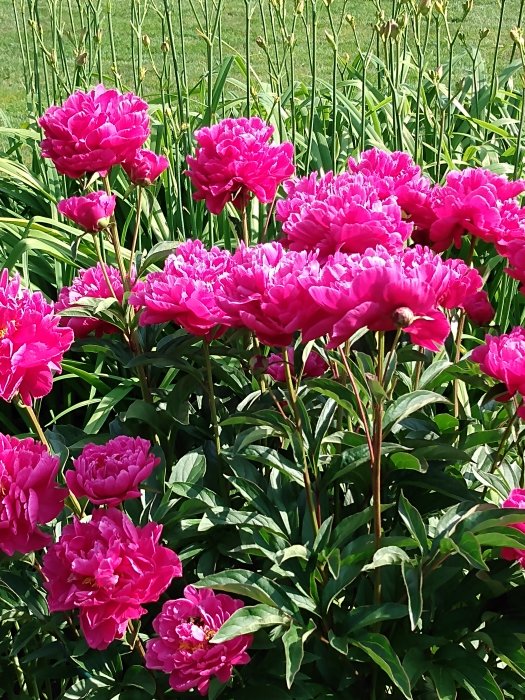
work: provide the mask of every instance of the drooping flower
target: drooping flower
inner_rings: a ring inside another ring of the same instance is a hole
[[[502,502],[502,508],[508,508],[525,509],[525,489],[520,489],[516,488],[511,490],[508,497]],[[501,549],[501,556],[505,559],[511,561],[518,561],[521,566],[525,568],[525,550],[507,547]],[[508,527],[512,527],[525,534],[525,513],[524,515],[524,522],[512,524]]]
[[[169,167],[169,161],[165,156],[156,154],[152,151],[145,149],[138,150],[133,159],[123,163],[122,165],[132,184],[145,187],[150,186],[159,176],[163,172]]]
[[[50,107],[39,120],[45,136],[41,143],[42,156],[52,160],[58,172],[72,178],[79,178],[88,173],[99,173],[103,176],[113,166],[133,159],[137,150],[142,147],[150,133],[147,103],[132,93],[122,94],[117,89],[106,89],[103,85],[99,85],[87,93],[79,90],[67,98],[63,105]]]
[[[43,445],[30,438],[21,439],[0,434],[0,550],[11,556],[14,552],[27,553],[41,549],[51,543],[51,537],[37,526],[51,522],[62,510],[67,490],[58,486],[56,479],[59,467],[59,457],[51,455]]]
[[[276,381],[285,383],[286,379],[285,367],[282,354],[271,353],[267,358],[261,358],[263,371],[270,376]],[[302,368],[301,374],[303,378],[313,378],[322,376],[328,368],[328,364],[317,351],[311,351],[308,356]],[[287,353],[288,361],[292,376],[297,376],[294,364],[294,347],[287,347]]]
[[[283,244],[293,251],[317,251],[321,262],[336,252],[355,253],[380,245],[391,252],[400,251],[412,231],[412,224],[403,220],[401,209],[394,196],[381,198],[378,193],[376,179],[360,174],[344,173],[338,176],[330,172],[318,179],[315,172],[307,177],[285,183],[287,198],[278,202],[276,208],[276,219],[282,222]]]
[[[212,640],[219,628],[237,610],[243,607],[243,602],[224,594],[216,594],[210,589],[196,589],[192,586],[187,586],[184,590],[184,597],[164,603],[161,613],[154,619],[153,626],[159,637],[148,641],[146,651],[146,666],[150,669],[161,670],[168,674],[171,687],[177,692],[183,692],[196,688],[202,697],[207,694],[211,679],[215,677],[223,684],[231,678],[233,666],[246,664],[251,660],[246,650],[252,643],[252,635],[241,635],[223,643],[212,644]]]
[[[155,466],[160,463],[160,459],[150,452],[152,443],[140,437],[135,438],[122,435],[110,440],[103,445],[90,443],[84,447],[79,457],[73,460],[74,469],[66,471],[65,476],[68,487],[73,494],[80,498],[86,496],[93,504],[115,506],[128,499],[140,497],[139,484],[150,476]]]
[[[17,274],[10,280],[8,270],[3,270],[0,276],[0,397],[6,401],[11,401],[17,393],[26,405],[31,405],[34,398],[40,398],[51,392],[53,373],[61,373],[61,362],[64,354],[70,347],[73,341],[73,332],[68,328],[60,327],[60,318],[54,311],[53,306],[46,301],[41,293],[22,288]]]
[[[95,317],[79,316],[67,316],[67,309],[77,306],[85,299],[108,299],[114,296],[120,304],[125,293],[122,280],[119,270],[113,266],[105,265],[105,271],[111,285],[110,290],[100,262],[95,266],[81,271],[73,280],[71,286],[62,288],[55,306],[55,311],[60,312],[65,324],[73,330],[76,338],[82,338],[93,332],[98,336],[108,333],[114,333],[118,331],[117,327],[106,321]]]
[[[130,620],[136,619],[146,612],[142,605],[157,600],[174,578],[182,575],[182,566],[175,552],[158,544],[162,529],[162,525],[152,522],[137,528],[125,513],[115,508],[94,510],[90,521],[81,521],[75,516],[73,522],[64,528],[59,541],[50,547],[43,559],[43,571],[50,612],[73,610],[79,610],[81,628],[89,646],[96,649],[104,649],[115,639],[123,636]]]
[[[231,254],[214,246],[209,252],[199,240],[189,240],[179,246],[174,254],[170,255],[166,261],[163,271],[150,273],[142,284],[138,285],[130,297],[130,304],[143,308],[140,318],[141,326],[170,322],[176,323],[192,334],[210,339],[220,331],[217,327],[225,323],[225,315],[216,304],[216,290],[221,276],[228,270],[231,263]]]
[[[228,118],[210,127],[203,127],[194,133],[198,145],[194,156],[187,156],[188,169],[186,173],[190,178],[195,190],[193,195],[196,200],[204,200],[209,211],[218,215],[229,201],[238,209],[243,210],[252,196],[265,203],[272,201],[280,184],[294,173],[293,157],[294,149],[291,143],[272,145],[268,143],[274,131],[273,127],[266,124],[258,117],[242,118]]]
[[[108,226],[116,205],[116,197],[113,195],[107,195],[105,191],[96,191],[84,196],[72,197],[59,202],[57,208],[59,212],[88,232],[96,232]]]

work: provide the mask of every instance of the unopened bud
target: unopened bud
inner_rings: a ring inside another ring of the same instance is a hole
[[[349,14],[348,13],[345,17],[346,22],[353,28],[355,28],[356,23],[355,18],[353,15]]]
[[[525,41],[521,27],[514,27],[510,32],[510,36],[514,43],[518,45],[523,47],[525,45]]]
[[[143,67],[141,67],[139,73],[139,78],[140,82],[144,81],[145,77],[146,77],[147,69]]]
[[[295,7],[296,12],[298,15],[302,15],[304,11],[304,0],[296,0],[296,9]]]
[[[392,315],[392,319],[395,325],[399,328],[405,328],[409,326],[413,323],[415,319],[415,315],[411,309],[407,307],[399,307],[394,311]]]
[[[164,40],[161,44],[161,51],[166,54],[169,53],[170,49],[170,45],[168,40]]]
[[[110,217],[103,217],[98,220],[97,223],[98,230],[102,230],[108,228],[111,222],[111,221]]]
[[[420,0],[418,8],[418,11],[421,15],[426,16],[431,12],[433,4],[433,0]]]
[[[266,43],[264,39],[264,37],[259,35],[259,36],[256,37],[256,43],[260,48],[265,49],[266,49]]]
[[[78,54],[75,58],[75,64],[78,66],[83,66],[87,63],[88,53],[84,51],[84,52]]]
[[[463,4],[463,9],[464,17],[465,17],[472,11],[473,7],[473,0],[466,0]]]
[[[149,48],[151,43],[151,39],[150,39],[149,35],[145,34],[142,37],[142,41],[143,45],[145,48]]]
[[[95,44],[99,45],[102,43],[102,39],[103,35],[102,30],[99,29],[94,35],[93,38]]]
[[[334,51],[338,50],[337,49],[337,46],[334,38],[332,34],[325,30],[325,37],[327,41]]]
[[[479,30],[479,36],[480,40],[482,40],[486,38],[489,34],[490,33],[490,29],[488,28],[484,28]]]

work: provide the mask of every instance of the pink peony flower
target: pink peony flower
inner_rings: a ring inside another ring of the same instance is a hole
[[[140,497],[139,484],[150,476],[155,466],[160,463],[160,459],[150,452],[151,442],[139,437],[134,438],[122,435],[110,440],[105,445],[89,444],[84,447],[79,457],[73,460],[74,469],[66,471],[65,478],[70,491],[79,498],[86,496],[93,504],[115,506],[127,499]]]
[[[132,93],[122,94],[117,89],[106,89],[103,85],[99,85],[87,93],[79,90],[66,99],[63,106],[51,106],[39,120],[45,136],[41,143],[42,156],[52,160],[58,172],[72,178],[79,178],[88,173],[98,173],[104,176],[112,166],[133,159],[137,150],[142,147],[150,133],[147,103]]]
[[[508,508],[525,509],[525,489],[512,489],[507,498],[502,504],[502,508]],[[506,547],[501,549],[501,554],[504,559],[511,561],[517,560],[521,566],[525,568],[525,550],[516,549],[514,548]],[[521,532],[525,533],[525,513],[524,515],[524,522],[511,524],[509,527],[513,527]]]
[[[144,307],[140,317],[140,324],[144,326],[172,321],[180,325],[189,333],[210,339],[220,333],[217,327],[225,323],[225,313],[216,305],[216,289],[222,275],[226,273],[231,263],[231,256],[229,252],[214,247],[208,252],[199,240],[189,240],[179,246],[174,254],[167,259],[163,271],[150,273],[143,284],[138,285],[130,297],[130,303],[138,307]]]
[[[377,179],[360,174],[344,173],[336,176],[330,172],[317,180],[315,173],[307,177],[285,183],[287,198],[278,202],[276,208],[276,219],[281,222],[284,235],[283,244],[290,249],[297,251],[318,251],[320,261],[324,262],[328,256],[340,251],[347,253],[363,252],[368,248],[380,245],[392,252],[401,250],[412,231],[412,224],[403,221],[401,208],[393,196],[381,198],[378,193]]]
[[[169,161],[165,156],[156,154],[150,150],[142,149],[137,151],[133,159],[122,164],[123,168],[131,181],[134,185],[146,187],[151,185],[159,176],[163,172],[169,167]]]
[[[146,668],[161,670],[168,674],[171,687],[177,692],[183,692],[196,688],[202,697],[206,695],[212,677],[216,677],[221,683],[225,683],[231,678],[233,666],[246,664],[251,660],[246,650],[252,643],[252,635],[241,635],[233,639],[222,643],[214,644],[210,642],[219,628],[234,612],[243,606],[243,602],[224,594],[216,594],[210,589],[196,589],[192,586],[187,586],[184,590],[184,597],[164,603],[161,613],[154,619],[153,626],[159,637],[148,641],[146,649]]]
[[[118,333],[117,327],[106,321],[93,317],[87,317],[67,316],[66,310],[77,305],[84,299],[90,298],[101,299],[112,298],[114,291],[117,302],[122,303],[124,294],[124,288],[119,270],[113,266],[105,265],[106,274],[110,281],[113,292],[109,289],[107,282],[103,273],[101,263],[82,271],[74,279],[71,286],[62,288],[55,306],[55,311],[61,312],[64,324],[74,331],[75,337],[82,338],[93,332],[99,337],[106,333]]]
[[[497,336],[485,335],[485,344],[477,347],[473,350],[470,357],[473,362],[479,363],[481,370],[486,374],[505,384],[508,392],[499,397],[499,400],[504,401],[508,400],[517,393],[525,398],[525,329],[517,326],[508,334]]]
[[[302,369],[302,378],[313,378],[322,376],[328,368],[328,365],[318,352],[311,350]],[[272,377],[275,381],[282,382],[286,381],[285,367],[282,355],[273,353],[266,358],[262,358],[265,373]],[[291,367],[291,371],[292,377],[296,375],[294,363],[294,347],[288,347],[287,350],[288,361]]]
[[[486,291],[482,290],[477,292],[472,296],[467,298],[463,304],[463,307],[470,321],[476,325],[488,325],[493,319],[495,315],[495,311],[490,302]]]
[[[54,313],[53,306],[46,301],[40,292],[34,292],[21,288],[18,275],[9,280],[8,270],[3,270],[0,276],[0,398],[10,402],[18,393],[26,405],[31,405],[33,398],[40,398],[49,393],[52,387],[53,372],[60,373],[63,355],[70,347],[73,341],[73,333],[70,329],[59,327],[60,317]]]
[[[21,439],[0,434],[0,550],[10,556],[16,551],[24,554],[41,549],[51,543],[51,537],[39,529],[38,525],[45,524],[56,518],[62,509],[67,490],[58,486],[56,478],[59,467],[59,457],[50,455],[43,445],[30,438]]]
[[[498,240],[502,222],[501,205],[505,202],[512,199],[525,190],[525,180],[509,182],[506,177],[497,175],[482,168],[468,168],[462,171],[454,171],[448,174],[445,186],[436,189],[433,198],[433,211],[437,218],[430,228],[430,238],[434,251],[443,252],[453,243],[459,249],[461,246],[461,237],[467,233],[493,244]]]
[[[73,523],[65,526],[58,542],[51,546],[43,558],[43,571],[50,612],[79,609],[81,628],[89,646],[96,649],[105,649],[114,639],[123,637],[130,620],[139,618],[145,611],[142,604],[156,601],[168,587],[172,579],[182,575],[182,567],[178,556],[171,550],[158,544],[162,529],[162,525],[152,522],[137,528],[125,513],[115,508],[94,510],[90,522],[82,521],[75,517]]]
[[[105,228],[109,225],[111,217],[115,209],[116,203],[116,197],[113,195],[108,195],[103,191],[95,191],[85,196],[73,197],[60,201],[57,207],[59,212],[88,232],[95,232]]]
[[[280,184],[294,173],[293,156],[293,145],[287,142],[277,145],[268,145],[274,129],[257,117],[247,118],[242,117],[237,119],[228,118],[210,127],[203,127],[194,133],[198,144],[194,157],[187,156],[188,169],[186,173],[190,178],[195,189],[193,197],[197,200],[205,200],[207,208],[214,214],[219,214],[230,201],[238,210],[244,209],[252,195],[265,204],[272,201]]]

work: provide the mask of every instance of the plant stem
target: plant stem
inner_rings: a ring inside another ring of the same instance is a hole
[[[209,341],[205,340],[203,342],[203,352],[206,370],[209,405],[214,435],[214,439],[217,455],[220,455],[221,451],[221,447],[219,429],[217,415],[213,378],[210,355],[209,348]]]
[[[368,422],[368,418],[361,400],[356,382],[346,357],[343,346],[340,346],[339,349],[342,361],[351,384],[355,396],[358,409],[366,438],[370,456],[371,462],[372,463],[374,459],[374,448]]]
[[[517,410],[510,419],[508,424],[503,434],[500,442],[497,449],[493,463],[489,471],[492,474],[496,472],[499,467],[500,467],[505,455],[505,446],[510,435],[513,427],[518,417]]]
[[[122,255],[122,251],[120,243],[116,221],[114,214],[112,214],[110,221],[109,230],[111,239],[115,254],[117,264],[122,280],[125,291],[129,291],[129,283]],[[108,175],[103,178],[106,194],[111,195],[111,187]]]
[[[381,462],[383,418],[383,401],[381,397],[373,398],[373,448],[372,471],[372,485],[374,524],[374,547],[376,552],[381,546],[382,530],[381,507]],[[378,336],[377,377],[379,382],[383,385],[384,377],[384,333],[379,331]],[[381,603],[381,568],[375,569],[374,588],[374,603]]]
[[[143,188],[139,186],[137,189],[136,212],[136,218],[132,241],[130,253],[130,258],[128,272],[127,277],[129,285],[131,286],[131,276],[135,252],[139,232],[140,228],[140,221],[142,200],[142,196]]]
[[[117,300],[117,296],[115,292],[110,279],[107,272],[107,267],[105,262],[103,258],[98,238],[97,233],[93,233],[93,238],[95,250],[99,261],[104,279],[111,294]]]
[[[241,211],[242,235],[242,239],[245,245],[249,247],[250,241],[248,225],[248,220],[247,207],[243,207]]]
[[[45,436],[44,432],[37,416],[32,407],[23,403],[21,397],[19,401],[20,406],[25,409],[36,432],[39,438],[39,439],[49,452],[51,452],[50,444]]]
[[[454,363],[457,364],[459,362],[461,355],[461,346],[466,317],[466,313],[462,310],[458,323],[455,345]],[[454,399],[454,417],[459,417],[459,379],[455,377],[453,389]],[[469,251],[465,262],[468,266],[472,266],[472,261],[477,240],[474,236],[472,236]]]

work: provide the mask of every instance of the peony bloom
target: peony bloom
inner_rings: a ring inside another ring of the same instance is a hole
[[[0,276],[0,398],[10,402],[18,393],[26,405],[31,405],[33,398],[40,398],[51,392],[53,372],[60,373],[63,355],[70,347],[73,341],[73,333],[70,329],[59,327],[60,317],[54,313],[53,306],[46,301],[40,292],[32,292],[20,286],[20,280],[18,276],[9,279],[8,270],[3,270]]]
[[[51,546],[43,558],[43,571],[50,612],[79,609],[81,628],[89,646],[96,649],[105,649],[114,639],[123,637],[130,620],[137,619],[146,612],[142,604],[157,601],[173,579],[182,575],[182,567],[178,556],[171,550],[158,544],[162,529],[162,525],[152,522],[143,527],[136,527],[125,513],[115,508],[94,510],[90,521],[81,521],[75,516],[73,523],[65,526],[58,542]]]
[[[507,498],[502,504],[502,508],[508,508],[525,509],[525,489],[512,489]],[[521,566],[525,568],[525,550],[516,549],[514,548],[506,547],[502,549],[501,554],[504,559],[511,561],[517,560]],[[525,533],[525,513],[524,515],[524,522],[511,524],[509,527],[513,527],[521,532]]]
[[[304,378],[313,378],[322,376],[328,368],[328,364],[317,351],[311,351],[306,360],[302,369],[301,376]],[[275,381],[282,382],[286,381],[285,367],[282,354],[271,353],[267,358],[261,358],[265,373],[272,377]],[[294,361],[294,347],[287,347],[287,353],[288,361],[290,365],[292,376],[296,376]]]
[[[194,156],[187,156],[188,169],[186,173],[190,178],[195,189],[193,197],[197,200],[205,200],[207,208],[214,214],[219,214],[230,201],[238,210],[244,209],[252,196],[266,203],[272,201],[280,184],[294,173],[293,156],[293,145],[287,142],[277,145],[268,145],[274,129],[257,117],[247,118],[242,117],[237,119],[228,118],[210,127],[203,127],[194,133],[198,145]]]
[[[183,692],[196,688],[201,696],[206,696],[211,678],[215,677],[224,684],[231,678],[233,666],[246,664],[251,660],[246,651],[252,641],[252,635],[242,635],[225,642],[216,644],[210,643],[214,635],[226,620],[237,610],[243,606],[243,602],[224,594],[216,594],[210,589],[196,589],[192,586],[187,586],[184,590],[184,597],[164,603],[161,613],[154,619],[153,626],[159,637],[148,641],[146,649],[146,667],[163,671],[168,674],[171,687],[177,692]]]
[[[495,315],[495,311],[488,298],[487,293],[483,290],[477,292],[472,296],[467,298],[463,304],[463,307],[470,321],[476,325],[488,325],[493,319]]]
[[[93,317],[67,316],[67,309],[81,304],[82,300],[90,298],[99,299],[106,299],[115,296],[118,302],[122,303],[124,292],[122,280],[119,270],[113,266],[105,265],[105,270],[111,285],[112,289],[109,288],[100,262],[95,266],[82,271],[74,279],[71,286],[65,287],[60,291],[58,299],[55,305],[55,310],[61,312],[64,323],[73,330],[76,338],[82,338],[93,332],[98,336],[108,333],[117,333],[117,327],[106,321]]]
[[[403,220],[402,210],[393,196],[381,198],[378,193],[377,179],[360,174],[343,173],[337,176],[330,172],[318,179],[315,173],[307,177],[285,183],[287,198],[278,202],[276,208],[276,219],[282,222],[283,244],[293,251],[317,251],[321,262],[336,252],[355,253],[380,245],[392,252],[400,251],[412,231],[412,225]]]
[[[103,191],[95,191],[85,196],[73,197],[63,200],[58,203],[58,211],[88,232],[95,232],[105,228],[109,225],[111,217],[115,209],[116,203],[116,197],[113,195],[108,195]]]
[[[150,273],[130,297],[130,303],[143,309],[139,320],[142,326],[169,322],[173,322],[183,327],[188,333],[209,339],[217,335],[217,326],[225,323],[225,315],[217,305],[215,296],[220,277],[228,270],[231,263],[231,256],[229,252],[214,247],[208,252],[199,240],[189,240],[179,246],[174,254],[170,255],[165,264],[163,271]]]
[[[156,154],[150,150],[140,149],[136,153],[133,159],[122,164],[122,166],[133,185],[146,187],[151,185],[159,176],[163,172],[169,167],[169,161],[165,156]]]
[[[42,155],[52,160],[58,172],[72,178],[78,178],[90,173],[98,173],[104,175],[113,166],[133,159],[137,150],[143,146],[150,133],[147,103],[132,93],[122,94],[117,89],[106,89],[103,85],[99,85],[87,93],[79,90],[66,99],[63,106],[51,106],[39,120],[45,136],[41,143]]]
[[[41,549],[51,543],[51,537],[40,530],[38,526],[49,522],[58,516],[62,509],[67,490],[58,486],[56,478],[59,467],[59,457],[50,455],[43,445],[30,438],[20,439],[0,434],[0,550],[10,556],[16,551],[24,554]]]
[[[110,440],[104,445],[89,444],[84,447],[79,457],[73,460],[74,469],[66,471],[65,478],[70,491],[78,498],[87,497],[93,504],[115,506],[127,499],[140,497],[139,484],[150,476],[155,466],[160,463],[160,459],[150,452],[151,442],[139,437],[134,438],[122,435]]]
[[[505,384],[507,388],[507,393],[499,397],[499,400],[506,401],[518,393],[525,398],[525,329],[517,326],[508,334],[497,336],[486,335],[485,344],[477,347],[472,352],[470,358],[473,362],[479,363],[481,370],[486,374]]]

